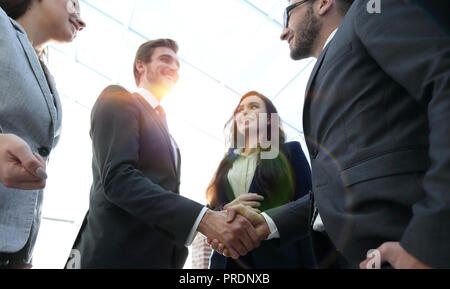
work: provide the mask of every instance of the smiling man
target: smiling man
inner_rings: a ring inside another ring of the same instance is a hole
[[[313,57],[318,58],[307,85],[303,116],[303,126],[311,159],[313,190],[309,199],[302,199],[266,212],[272,219],[265,219],[257,215],[252,218],[254,224],[261,228],[262,236],[279,237],[282,242],[287,242],[310,230],[325,243],[336,248],[337,252],[326,253],[319,261],[322,267],[330,267],[336,259],[338,268],[367,268],[378,262],[394,268],[449,268],[450,261],[450,140],[450,38],[419,8],[402,0],[382,0],[379,14],[368,8],[371,1],[357,0],[290,0],[286,10],[282,40],[287,40],[293,60]],[[378,249],[378,260],[365,259],[372,249]],[[324,250],[314,250],[323,256]],[[313,241],[315,249],[320,243]],[[215,241],[213,247],[220,249]]]
[[[179,195],[181,155],[168,129],[165,113],[159,102],[168,94],[177,82],[180,65],[177,54],[178,47],[175,41],[168,39],[160,39],[144,43],[138,50],[134,64],[134,75],[138,89],[136,93],[131,93],[119,86],[110,86],[103,91],[93,108],[91,118],[91,136],[93,144],[93,183],[90,196],[90,206],[74,246],[76,260],[69,260],[67,268],[138,268],[171,269],[183,268],[188,252],[186,246],[190,245],[197,230],[207,236],[221,238],[237,254],[244,254],[260,245],[255,229],[244,217],[231,224],[227,223],[225,213],[208,210],[205,206]]]
[[[449,166],[450,155],[449,126],[444,124],[450,122],[450,38],[418,8],[402,0],[381,0],[380,14],[369,10],[370,1],[332,0],[291,1],[281,38],[289,43],[292,58],[296,60],[314,56],[317,61],[309,80],[306,91],[303,124],[311,158],[314,198],[312,221],[314,231],[320,231],[329,237],[348,262],[350,267],[366,268],[373,260],[364,260],[370,249],[378,249],[381,264],[388,263],[395,268],[441,268],[450,266],[450,236],[447,229],[450,225]]]

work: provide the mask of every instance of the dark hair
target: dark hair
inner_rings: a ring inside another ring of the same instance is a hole
[[[27,10],[31,4],[34,0],[0,0],[0,6],[10,18],[16,20],[25,14]]]
[[[338,4],[339,11],[340,9],[341,14],[345,16],[352,4],[353,4],[354,0],[340,0],[336,1],[340,4]]]
[[[170,39],[156,39],[158,40],[153,40],[146,42],[140,46],[136,54],[133,69],[135,80],[137,85],[139,85],[139,81],[140,75],[137,69],[137,64],[139,60],[145,63],[149,63],[156,48],[161,47],[166,47],[172,49],[176,54],[178,51],[178,44],[174,40]]]
[[[270,207],[274,207],[283,204],[292,199],[294,192],[293,179],[289,163],[281,151],[275,159],[262,159],[258,156],[258,167],[254,176],[256,183],[265,191],[257,193],[262,193],[266,196],[264,202]],[[226,184],[227,176],[229,171],[232,167],[234,162],[237,158],[232,151],[237,147],[234,144],[229,151],[222,160],[206,191],[206,198],[209,206],[216,207],[222,204],[230,202],[234,198]],[[263,95],[255,91],[252,91],[245,94],[241,99],[232,116],[229,121],[225,124],[225,129],[230,126],[230,137],[232,143],[236,144],[237,127],[235,119],[239,107],[243,100],[250,96],[258,96],[265,104],[268,115],[273,114],[277,114],[277,110],[271,101]],[[285,135],[280,122],[279,131],[279,148],[285,143]],[[267,137],[270,142],[271,122],[267,124]],[[281,197],[287,197],[283,201]]]
[[[337,4],[337,8],[343,16],[345,16],[351,6],[354,2],[356,0],[336,0]],[[311,0],[313,1],[309,1],[311,6],[316,0]]]

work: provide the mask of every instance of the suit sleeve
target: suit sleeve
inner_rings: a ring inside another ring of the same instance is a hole
[[[93,109],[92,115],[91,134],[93,146],[94,161],[98,167],[103,188],[106,199],[143,222],[153,227],[165,235],[180,247],[184,246],[196,219],[204,206],[173,192],[166,190],[145,176],[139,169],[139,138],[140,133],[139,120],[140,116],[139,109],[129,93],[112,96],[105,91]]]
[[[365,1],[360,1],[357,16],[354,20],[354,29],[369,54],[392,79],[405,88],[412,97],[427,108],[428,118],[430,131],[429,136],[429,156],[432,163],[425,175],[423,182],[425,197],[412,206],[412,218],[401,239],[401,244],[404,249],[421,261],[433,267],[447,267],[450,263],[450,127],[450,38],[425,16],[422,10],[415,6],[400,0],[383,0],[381,4],[381,14],[368,14],[365,5]]]
[[[285,245],[294,241],[296,241],[303,237],[309,232],[310,206],[310,196],[308,194],[298,199],[282,206],[265,211],[265,213],[271,217],[277,227],[280,237],[280,245]]]

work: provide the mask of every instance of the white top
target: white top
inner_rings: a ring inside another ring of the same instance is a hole
[[[234,193],[235,198],[237,198],[241,195],[248,193],[258,164],[258,150],[254,150],[254,151],[247,155],[243,155],[243,149],[237,149],[233,152],[239,156],[239,158],[235,160],[232,167],[229,171],[227,175],[228,180]]]

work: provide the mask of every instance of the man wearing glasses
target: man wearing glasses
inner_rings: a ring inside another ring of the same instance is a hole
[[[309,200],[303,199],[266,212],[269,218],[247,212],[243,207],[233,210],[249,217],[259,227],[263,237],[279,237],[282,242],[293,240],[313,227],[313,235],[321,234],[330,240],[345,260],[338,265],[351,268],[370,268],[385,264],[394,268],[448,268],[450,264],[450,144],[450,38],[417,7],[402,0],[382,0],[380,13],[371,14],[367,8],[368,1],[322,0],[297,1],[291,0],[285,14],[281,39],[287,41],[294,60],[312,57],[318,58],[306,88],[303,123],[312,165],[313,189]],[[325,259],[323,267],[329,266]]]

